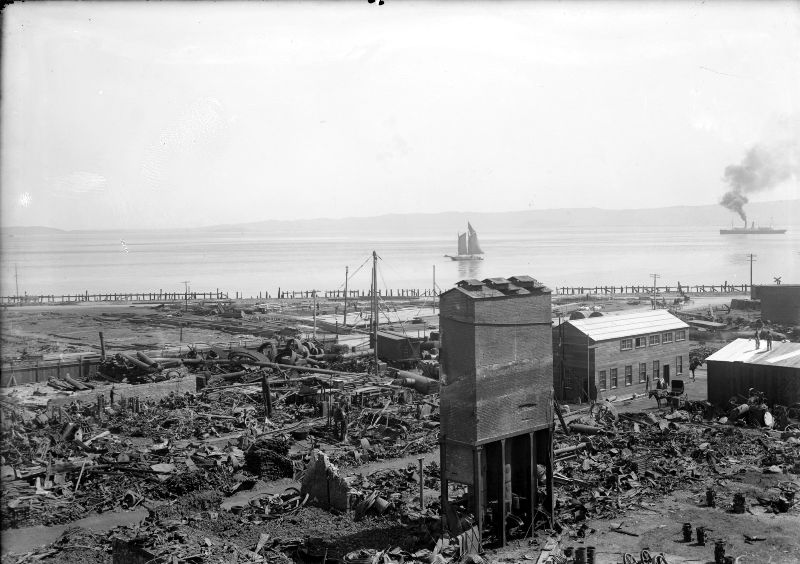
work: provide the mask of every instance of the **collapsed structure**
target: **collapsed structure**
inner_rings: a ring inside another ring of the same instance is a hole
[[[444,515],[448,515],[448,481],[468,485],[479,539],[486,528],[505,546],[510,515],[522,520],[523,530],[532,528],[538,512],[549,517],[552,513],[552,433],[553,419],[551,329],[551,290],[529,276],[464,280],[440,296],[441,368],[440,410],[441,414],[441,495]]]

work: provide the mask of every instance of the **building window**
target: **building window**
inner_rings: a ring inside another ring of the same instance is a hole
[[[610,369],[610,379],[611,389],[613,389],[617,388],[618,384],[618,372],[616,368],[612,368],[614,369]]]
[[[625,385],[628,386],[632,385],[632,367],[632,365],[625,366]]]
[[[606,372],[605,370],[601,370],[598,374],[598,381],[599,389],[602,390],[606,390],[607,388],[606,377]]]
[[[681,374],[683,373],[683,369],[682,356],[677,356],[676,359],[676,370],[677,374]]]
[[[662,342],[665,344],[672,343],[673,341],[673,334],[672,332],[668,332],[663,334],[662,338]]]
[[[646,337],[636,337],[635,340],[635,347],[637,348],[641,348],[646,347],[647,343],[647,341]]]
[[[645,363],[640,363],[639,366],[639,382],[641,383],[646,382],[647,378],[647,364]]]
[[[682,341],[686,339],[686,337],[685,330],[675,331],[675,341]]]
[[[660,343],[660,335],[650,335],[649,338],[649,345],[652,346],[659,345]]]
[[[632,350],[633,348],[633,340],[631,339],[622,339],[620,343],[620,347],[622,351]]]
[[[657,360],[652,361],[653,379],[655,381],[658,379],[660,371],[660,362]]]

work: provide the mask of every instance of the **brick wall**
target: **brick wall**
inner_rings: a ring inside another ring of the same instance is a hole
[[[440,321],[442,348],[441,368],[443,384],[441,393],[442,433],[449,439],[468,443],[483,442],[502,436],[548,427],[552,418],[551,397],[552,375],[552,345],[549,292],[476,299],[455,290],[442,295]]]
[[[476,441],[476,425],[465,423],[476,419],[475,407],[475,343],[473,327],[468,322],[472,317],[473,308],[470,298],[457,291],[451,291],[441,297],[440,324],[440,379],[443,390],[440,397],[441,431],[448,439],[470,443]]]

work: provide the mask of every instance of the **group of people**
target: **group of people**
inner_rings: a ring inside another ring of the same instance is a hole
[[[773,337],[771,332],[769,328],[764,328],[764,323],[759,319],[756,324],[755,337],[755,348],[760,349],[761,338],[766,341],[766,350],[771,350]]]

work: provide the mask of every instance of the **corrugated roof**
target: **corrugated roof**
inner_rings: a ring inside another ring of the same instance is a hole
[[[762,338],[759,349],[755,349],[755,340],[740,338],[730,343],[706,359],[710,361],[737,362],[762,365],[800,368],[800,343],[784,342],[773,341],[771,350],[766,350],[766,341]]]
[[[605,315],[601,317],[573,320],[567,321],[594,341],[602,341],[679,329],[688,329],[688,325],[665,310],[650,310],[642,312],[637,312],[615,315]]]

